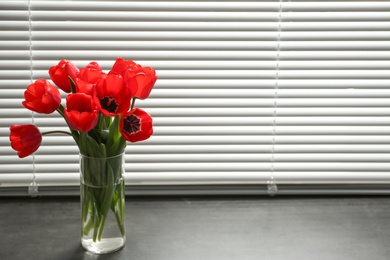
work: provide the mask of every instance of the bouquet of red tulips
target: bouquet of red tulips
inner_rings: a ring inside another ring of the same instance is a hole
[[[51,79],[57,87],[53,86],[47,79],[38,79],[28,87],[24,94],[25,99],[22,103],[25,108],[38,113],[49,114],[56,111],[63,117],[70,128],[70,132],[56,131],[41,133],[35,125],[12,125],[10,129],[10,139],[12,148],[17,151],[19,157],[23,158],[35,152],[41,144],[42,136],[54,132],[68,134],[72,136],[79,148],[81,154],[94,157],[108,157],[122,153],[126,146],[126,141],[133,142],[141,141],[149,138],[153,133],[151,116],[143,110],[135,107],[136,99],[147,99],[157,79],[155,70],[149,67],[143,67],[133,61],[118,58],[109,72],[105,74],[97,62],[90,62],[86,67],[79,69],[71,61],[61,60],[58,65],[49,68],[49,74]],[[65,108],[61,103],[61,96],[58,88],[68,94]]]
[[[123,156],[127,141],[134,142],[148,139],[153,133],[151,116],[143,110],[135,107],[135,100],[140,99],[147,99],[157,79],[155,70],[149,67],[144,67],[132,61],[118,58],[109,72],[104,73],[98,63],[92,62],[80,70],[71,61],[61,60],[59,64],[50,68],[49,73],[51,79],[57,87],[45,79],[38,79],[28,87],[24,94],[25,99],[22,103],[24,107],[37,113],[49,114],[56,111],[62,116],[69,127],[69,131],[53,131],[42,133],[34,124],[20,125],[11,125],[10,130],[10,139],[12,148],[17,151],[19,157],[23,158],[35,152],[41,144],[43,135],[54,133],[62,133],[72,136],[78,146],[80,153],[80,161],[81,183],[80,187],[82,214],[82,243],[85,248],[94,252],[108,252],[116,249],[104,248],[108,245],[118,248],[124,245],[125,236],[124,231],[124,203]],[[116,232],[119,238],[103,238],[103,231],[108,218],[116,220],[117,224],[114,231],[106,231],[111,236]],[[61,97],[59,89],[68,93],[65,107],[61,103]],[[100,242],[107,239],[112,239],[116,242]],[[109,217],[109,211],[113,216]]]

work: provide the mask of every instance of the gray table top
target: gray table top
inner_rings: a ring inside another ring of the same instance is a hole
[[[390,197],[245,197],[138,197],[126,196],[127,238],[126,246],[118,252],[99,256],[86,253],[80,245],[80,206],[78,197],[30,198],[0,198],[0,214],[1,218],[0,233],[0,259],[7,260],[37,259],[64,260],[114,259],[157,260],[228,260],[232,259],[247,260],[277,260],[281,259],[292,260],[314,259],[319,260],[357,260],[361,259],[390,260]]]

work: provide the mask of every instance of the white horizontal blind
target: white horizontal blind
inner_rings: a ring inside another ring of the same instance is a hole
[[[389,138],[390,72],[389,54],[390,2],[357,1],[339,2],[294,2],[282,3],[282,16],[277,107],[275,147],[275,179],[281,181],[286,180],[294,182],[337,183],[349,182],[358,183],[381,183],[389,181],[390,170]],[[285,114],[286,109],[291,111]]]
[[[263,1],[53,1],[1,1],[0,2],[0,68],[0,94],[1,101],[0,136],[0,187],[29,187],[34,175],[39,186],[72,186],[78,184],[78,151],[71,138],[64,136],[44,136],[42,145],[35,155],[20,160],[9,146],[8,136],[10,124],[34,123],[42,130],[67,130],[63,120],[55,114],[49,115],[32,114],[21,106],[24,91],[31,79],[48,78],[48,69],[62,59],[71,60],[81,68],[91,61],[98,61],[107,72],[117,57],[134,60],[138,63],[155,68],[159,78],[149,99],[135,104],[150,113],[154,119],[154,135],[147,141],[128,145],[126,152],[126,183],[134,185],[231,184],[363,184],[390,183],[390,1],[340,1],[334,2],[312,1],[299,2]]]

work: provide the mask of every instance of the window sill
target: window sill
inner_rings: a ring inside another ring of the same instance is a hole
[[[384,196],[362,197],[284,197],[248,196],[224,197],[220,196],[208,197],[144,197],[126,196],[127,228],[127,244],[121,251],[107,255],[99,256],[99,259],[118,259],[178,260],[207,259],[218,260],[243,259],[247,260],[270,259],[330,259],[334,260],[387,259],[390,254],[390,232],[385,231],[390,224],[390,199]],[[86,254],[80,245],[79,208],[79,197],[23,198],[3,198],[0,213],[2,217],[0,259],[10,259],[17,260],[34,258],[42,260],[49,259],[97,259],[96,256]]]

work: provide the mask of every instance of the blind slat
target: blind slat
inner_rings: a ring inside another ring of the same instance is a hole
[[[212,153],[227,154],[252,153],[269,153],[271,150],[271,145],[265,144],[224,144],[220,145],[216,144],[208,144],[192,145],[184,144],[186,145],[175,144],[167,145],[150,144],[146,145],[138,145],[135,150],[130,145],[125,153],[130,157],[136,155],[147,154],[145,155],[167,153],[176,154],[195,154],[204,153],[208,154]],[[285,153],[302,154],[324,153],[347,154],[357,154],[364,153],[375,154],[384,153],[385,155],[390,152],[390,144],[278,144],[276,151],[281,154]],[[63,146],[60,151],[56,146],[46,146],[40,148],[36,155],[56,155],[60,154],[76,156],[78,154],[78,150],[76,146]],[[1,154],[5,154],[5,150],[3,150]],[[9,155],[13,154],[10,150]]]
[[[252,89],[247,91],[243,91],[244,88],[240,89],[226,89],[222,91],[221,89],[195,89],[189,88],[184,92],[180,92],[175,89],[155,89],[151,95],[154,98],[251,98],[255,97],[262,98],[272,98],[274,95],[274,90],[270,89]],[[280,89],[278,92],[278,98],[355,98],[383,98],[390,97],[390,90],[386,89],[340,89],[329,91],[329,89],[301,89],[301,91],[296,91],[300,89]],[[19,98],[24,96],[25,89],[15,89],[9,90],[0,88],[0,95],[5,98]]]
[[[218,162],[233,161],[243,163],[256,161],[261,162],[269,162],[271,158],[270,150],[266,153],[247,153],[243,152],[239,153],[210,153],[206,152],[202,153],[173,154],[132,154],[126,156],[126,162],[130,164],[145,163],[174,163],[178,162],[189,163],[197,163]],[[318,153],[302,153],[298,154],[294,153],[278,153],[274,159],[278,162],[310,162],[314,163],[327,162],[361,162],[359,163],[370,162],[388,162],[388,155],[384,153]],[[77,163],[78,159],[77,153],[73,154],[67,155],[58,158],[58,155],[53,155],[37,156],[36,163],[43,164],[56,164]],[[5,164],[10,162],[17,163],[13,156],[6,156],[0,159],[0,162]]]
[[[109,22],[100,22],[80,21],[71,23],[55,22],[48,23],[43,21],[34,22],[34,29],[40,31],[56,31],[60,30],[71,31],[83,31],[93,29],[97,27],[102,31],[123,31],[127,30],[136,31],[203,31],[273,31],[278,30],[279,24],[277,20],[272,22],[263,22],[259,23],[249,22],[204,22],[160,22]],[[369,30],[382,31],[387,31],[390,27],[390,22],[374,22],[370,21],[360,22],[335,22],[312,22],[308,24],[307,22],[298,22],[282,24],[281,30],[284,32],[289,31],[365,31]],[[4,23],[8,28],[25,28],[29,24],[24,22]],[[71,18],[76,19],[81,16],[85,17],[92,13],[73,12]],[[111,20],[114,18],[105,16],[106,19]],[[118,13],[113,14],[118,20]],[[50,12],[51,15],[56,15],[56,12]],[[38,21],[41,17],[36,18]],[[129,15],[125,12],[125,16]],[[70,18],[67,13],[67,18]]]
[[[113,1],[101,2],[97,1],[92,8],[89,1],[73,1],[70,3],[65,4],[60,1],[33,1],[31,5],[33,10],[57,10],[61,11],[66,10],[82,10],[80,9],[89,10],[106,10],[111,11],[115,10],[150,11],[205,11],[207,12],[211,10],[226,11],[261,11],[259,10],[268,11],[278,11],[279,6],[279,2],[246,2],[246,4],[242,4],[242,2],[229,2],[225,1],[221,2],[211,2],[213,1],[202,2],[184,1],[179,4],[177,2],[165,1],[156,2],[152,1]],[[382,8],[386,8],[386,4],[377,6]]]
[[[363,70],[385,70],[389,68],[390,62],[386,60],[342,60],[334,61],[326,60],[319,61],[315,60],[311,61],[294,60],[294,61],[287,60],[278,62],[270,60],[263,60],[259,61],[253,60],[231,60],[227,61],[223,60],[210,60],[206,61],[198,60],[147,60],[148,65],[160,70],[200,70],[204,69],[213,70],[261,70],[270,70],[272,74],[278,65],[279,69],[288,70],[302,70],[304,74],[309,70]],[[8,65],[4,62],[0,62],[0,66],[6,69],[12,68],[18,66],[27,67],[28,63],[21,61],[15,61]],[[47,68],[51,62],[47,61],[43,64],[37,64],[35,69],[41,68]],[[42,75],[47,74],[47,71],[43,70],[36,73]],[[348,71],[346,73],[348,76]]]

